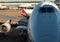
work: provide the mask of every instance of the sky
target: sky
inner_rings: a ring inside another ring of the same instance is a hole
[[[12,2],[17,1],[38,1],[36,0],[0,0],[1,1],[14,1]],[[53,0],[45,0],[48,1],[55,1]],[[40,1],[44,1],[42,0],[37,0]]]

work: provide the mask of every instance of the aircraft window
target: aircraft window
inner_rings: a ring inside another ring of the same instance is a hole
[[[49,13],[54,12],[53,8],[49,7],[41,7],[39,11],[39,12],[44,13]]]
[[[50,12],[54,12],[53,8],[48,7],[47,10],[47,12],[52,13]]]
[[[45,13],[46,12],[46,8],[42,7],[43,8],[40,8],[39,12]]]

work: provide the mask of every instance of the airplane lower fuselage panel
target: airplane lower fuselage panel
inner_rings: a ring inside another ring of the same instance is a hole
[[[59,37],[58,36],[59,33],[58,32],[59,29],[58,24],[59,24],[58,21],[58,16],[56,14],[52,13],[51,14],[49,13],[44,14],[46,13],[42,14],[38,15],[40,14],[33,14],[31,20],[31,32],[33,36],[34,40],[34,41],[43,42],[57,42]],[[39,37],[40,37],[40,38],[39,39]]]

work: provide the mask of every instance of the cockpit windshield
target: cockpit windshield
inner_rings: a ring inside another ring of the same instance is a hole
[[[50,13],[54,12],[54,9],[51,7],[41,7],[39,11],[39,12],[44,13]]]

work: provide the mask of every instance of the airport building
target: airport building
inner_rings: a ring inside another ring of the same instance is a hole
[[[18,9],[18,7],[21,7],[19,6],[30,4],[28,5],[34,6],[38,3],[42,1],[40,0],[14,0],[16,1],[12,0],[12,1],[1,0],[0,3],[1,4],[4,6],[4,5],[9,7],[9,9]],[[58,6],[60,9],[60,0],[56,0],[51,2],[55,2]]]
[[[0,4],[2,4],[4,6],[8,6],[10,10],[11,9],[18,9],[18,7],[23,6],[23,7],[27,7],[29,5],[31,6],[29,7],[34,6],[41,1],[39,0],[28,0],[22,1],[24,0],[16,1],[6,1],[2,0],[1,2],[0,0]]]

